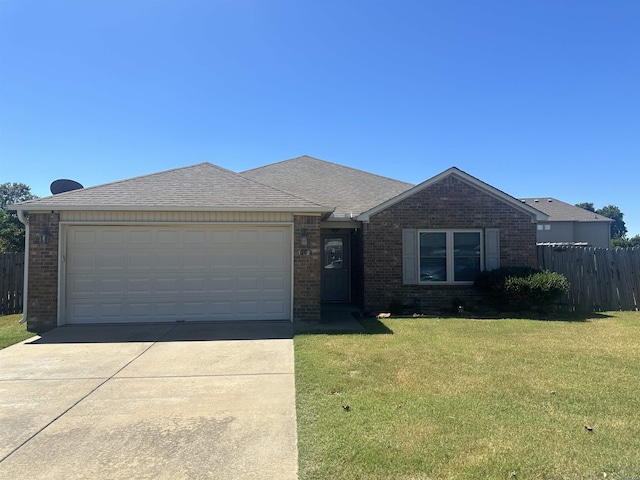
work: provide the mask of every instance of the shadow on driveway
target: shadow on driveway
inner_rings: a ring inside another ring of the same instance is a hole
[[[48,344],[99,343],[156,342],[212,341],[219,340],[248,340],[271,339],[293,339],[293,324],[289,321],[244,321],[242,322],[204,322],[157,324],[135,324],[67,325],[42,333],[39,338],[26,342],[27,345]]]

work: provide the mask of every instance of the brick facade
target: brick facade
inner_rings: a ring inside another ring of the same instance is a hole
[[[504,266],[537,265],[536,252],[536,228],[529,214],[506,202],[452,175],[423,189],[412,196],[370,217],[370,221],[350,235],[351,259],[351,300],[371,312],[387,311],[392,298],[400,300],[406,305],[418,305],[420,310],[427,312],[451,308],[453,299],[458,299],[472,308],[477,299],[476,292],[470,286],[438,285],[404,285],[402,263],[402,229],[475,229],[498,228],[500,232],[500,264]],[[30,217],[29,258],[29,282],[27,319],[29,331],[40,332],[57,326],[59,215],[50,213],[32,213]],[[320,217],[311,215],[293,215],[293,322],[320,322],[321,312],[321,254]]]
[[[59,215],[52,213],[32,213],[29,218],[29,227],[30,231],[29,240],[28,288],[27,311],[27,327],[29,331],[38,332],[49,330],[57,326],[58,290],[58,255],[59,233]]]
[[[500,266],[536,266],[536,227],[529,215],[506,203],[453,176],[449,176],[408,198],[372,216],[369,223],[363,224],[364,294],[364,309],[371,312],[388,311],[390,300],[399,299],[405,304],[418,304],[421,310],[426,312],[452,308],[452,299],[458,299],[470,306],[479,299],[472,287],[448,285],[404,285],[402,266],[402,230],[406,228],[425,229],[475,229],[500,228]]]
[[[294,322],[320,322],[321,308],[321,252],[320,229],[320,216],[294,216],[294,253],[293,318]]]

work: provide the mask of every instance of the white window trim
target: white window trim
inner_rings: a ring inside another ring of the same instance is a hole
[[[485,267],[484,229],[418,229],[416,232],[417,259],[416,257],[418,273],[417,278],[419,284],[424,285],[472,285],[474,281],[455,281],[454,278],[454,233],[478,233],[480,240],[480,271],[484,271]],[[420,280],[420,233],[446,233],[446,261],[447,281],[424,281]]]

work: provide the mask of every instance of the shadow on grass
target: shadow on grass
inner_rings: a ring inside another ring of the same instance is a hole
[[[341,322],[321,324],[312,324],[296,327],[295,335],[315,335],[319,334],[334,335],[387,335],[395,333],[375,317],[367,318],[354,319],[348,322]]]
[[[465,312],[463,315],[459,316],[452,313],[450,316],[443,315],[443,317],[454,318],[452,317],[480,320],[491,320],[514,319],[557,322],[586,322],[611,318],[613,316],[600,312],[562,312],[544,313],[531,311],[525,312],[493,312],[481,313]]]

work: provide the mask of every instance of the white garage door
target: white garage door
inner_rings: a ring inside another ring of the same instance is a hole
[[[108,323],[195,320],[199,321],[222,320],[275,320],[290,319],[291,299],[291,228],[286,226],[181,226],[68,226],[65,262],[65,323]]]

